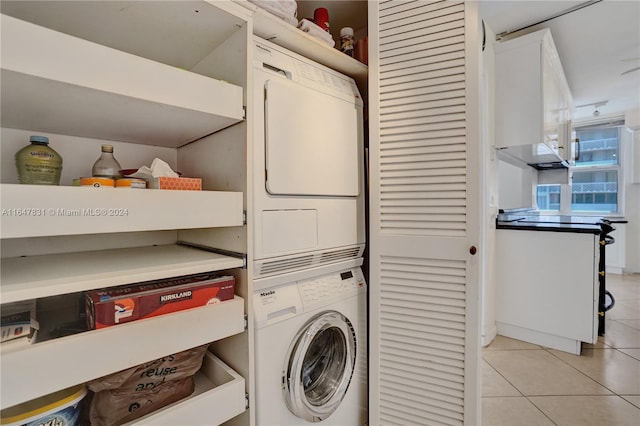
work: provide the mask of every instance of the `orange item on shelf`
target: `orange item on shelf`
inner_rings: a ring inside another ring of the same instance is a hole
[[[202,190],[202,180],[199,178],[177,177],[157,177],[152,180],[148,180],[148,188],[155,189],[178,190]]]

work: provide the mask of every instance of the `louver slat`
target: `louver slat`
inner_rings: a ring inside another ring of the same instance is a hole
[[[401,12],[406,10],[410,10],[419,7],[423,0],[389,0],[387,1],[381,0],[379,4],[379,8],[381,12],[381,16],[388,15]]]
[[[436,363],[441,361],[439,360],[456,359],[462,361],[463,357],[459,356],[457,352],[452,353],[451,351],[433,346],[429,346],[425,345],[420,348],[399,339],[389,339],[385,345],[381,346],[381,352],[384,353],[394,349],[401,351],[403,355],[393,362],[395,363],[387,365],[383,363],[381,368],[394,367],[404,359],[403,357],[409,357],[413,354],[423,356],[430,356],[434,358]],[[462,382],[460,378],[449,383],[447,382],[440,382],[440,379],[433,378],[433,380],[430,379],[429,382],[438,382],[440,386],[451,387],[458,382]],[[413,369],[414,374],[425,374],[425,372],[420,369]],[[428,351],[424,349],[428,347]]]
[[[392,407],[396,415],[403,417],[405,421],[398,424],[402,425],[430,425],[434,424],[453,425],[461,424],[462,419],[462,415],[451,417],[455,411],[451,410],[446,411],[437,409],[437,405],[424,405],[417,404],[409,400],[407,396],[403,395],[399,397],[390,392],[387,397],[390,403],[389,406]],[[424,417],[427,412],[429,417]],[[414,393],[409,393],[410,397]],[[459,411],[461,408],[457,407]],[[404,394],[405,392],[400,391]]]
[[[421,396],[424,389],[420,386],[418,381],[414,380],[410,377],[406,377],[405,375],[401,375],[396,382],[392,382],[389,388],[399,391],[408,388],[413,391],[406,400],[416,402],[415,406],[420,406],[424,408],[428,407],[429,411],[445,416],[450,415],[449,411],[457,409],[461,401],[460,398],[447,397],[443,394],[435,403],[425,399]]]
[[[381,117],[381,122],[398,125],[407,125],[413,123],[418,123],[424,120],[432,120],[436,121],[445,115],[460,113],[464,113],[464,106],[455,104],[455,100],[449,100],[451,99],[438,102],[438,107],[429,106],[429,108],[422,109],[418,107],[414,106],[411,111],[404,111],[396,113],[388,113]]]
[[[458,192],[452,191],[444,193],[434,193],[420,194],[410,191],[391,193],[384,193],[380,194],[380,203],[388,206],[393,205],[386,202],[392,200],[399,202],[400,200],[407,205],[420,204],[418,203],[428,202],[435,199],[440,200],[454,201],[463,205],[467,205],[463,199],[464,193],[464,188]]]
[[[380,39],[381,48],[380,95],[380,191],[387,196],[391,193],[405,191],[422,194],[460,189],[461,203],[454,208],[441,208],[435,213],[429,209],[407,209],[404,214],[397,209],[387,209],[387,205],[381,203],[380,216],[382,228],[393,229],[393,233],[413,233],[418,232],[427,235],[441,235],[448,221],[451,232],[458,232],[464,229],[465,217],[464,206],[466,175],[465,128],[465,104],[464,91],[456,92],[454,98],[448,89],[452,85],[465,83],[464,59],[460,57],[443,61],[428,59],[464,50],[464,36],[459,30],[464,28],[464,7],[462,3],[442,2],[406,8],[406,3],[394,9],[403,15],[387,13],[391,8],[382,13]],[[422,57],[422,63],[407,72],[395,66],[386,74],[388,63],[399,63],[415,57]],[[401,40],[405,47],[388,50],[389,57],[384,58],[384,49]],[[421,43],[419,39],[412,45],[414,34],[421,34],[434,40]],[[391,148],[393,144],[409,144],[412,148],[394,152]],[[446,22],[448,29],[442,34],[433,27]],[[441,140],[442,145],[436,150],[431,149],[434,137]],[[452,136],[462,142],[452,144]],[[458,30],[454,36],[448,32],[453,29]]]
[[[389,258],[383,260],[381,267],[382,275],[381,304],[381,343],[380,368],[381,380],[380,401],[381,419],[401,414],[395,412],[399,402],[406,406],[402,413],[402,419],[410,424],[432,424],[435,419],[450,424],[457,424],[461,422],[464,403],[464,365],[465,307],[464,262],[431,259]],[[444,314],[448,316],[440,318]]]
[[[381,24],[380,28],[386,39],[388,34],[383,31],[393,28],[403,27],[417,21],[417,16],[420,16],[424,21],[452,14],[463,11],[463,5],[459,3],[447,2],[445,7],[437,2],[420,1],[417,7],[407,10],[401,12],[397,11],[391,15],[387,15],[387,19]],[[428,25],[434,25],[432,22]]]
[[[422,88],[418,91],[414,91],[409,99],[393,92],[386,94],[384,99],[380,103],[381,107],[385,108],[389,108],[388,113],[395,112],[401,108],[413,109],[416,104],[423,104],[422,108],[431,107],[435,101],[446,99],[457,99],[464,98],[464,82],[457,82],[451,84],[434,87],[426,87]],[[381,111],[381,115],[385,114],[388,111]]]
[[[381,93],[397,92],[405,90],[412,90],[417,88],[434,86],[465,80],[459,76],[464,76],[464,65],[455,67],[449,66],[445,68],[439,69],[418,74],[411,74],[381,81],[380,85]]]
[[[409,19],[398,21],[394,27],[388,27],[388,30],[381,30],[381,35],[385,37],[385,41],[381,46],[381,51],[385,51],[391,48],[395,45],[401,45],[403,40],[409,40],[407,44],[416,44],[420,42],[426,42],[432,39],[441,39],[451,37],[446,32],[455,28],[459,28],[460,21],[464,16],[464,11],[457,13],[451,13],[434,14],[421,21],[417,21],[414,19]],[[460,6],[458,10],[462,10],[464,6]]]
[[[417,65],[410,65],[398,68],[392,71],[390,69],[387,73],[386,71],[384,80],[381,80],[381,84],[395,83],[394,79],[401,77],[415,75],[419,76],[425,73],[457,66],[464,66],[464,60],[463,55],[457,55],[453,53],[446,57],[442,57],[443,61],[439,62]]]
[[[425,59],[430,58],[435,62],[439,60],[438,56],[464,50],[464,37],[460,36],[448,41],[447,43],[436,41],[428,43],[429,50],[422,49],[428,46],[420,45],[409,46],[406,48],[393,50],[386,56],[381,55],[380,62],[381,66],[391,65],[396,64],[396,68],[407,61],[412,61],[418,59]]]
[[[402,155],[410,155],[414,153],[437,153],[448,152],[449,150],[466,152],[466,147],[463,136],[453,138],[443,139],[434,138],[426,140],[398,142],[391,144],[387,144],[384,149],[380,150],[389,156]]]
[[[411,371],[406,371],[400,368],[395,370],[395,374],[398,378],[397,380],[400,386],[404,383],[414,388],[421,394],[428,392],[438,395],[438,399],[447,402],[454,402],[456,398],[460,397],[461,393],[459,389],[451,389],[440,384],[436,384],[420,382],[416,380]],[[391,382],[395,384],[397,381],[392,379]],[[391,388],[396,386],[390,385]]]

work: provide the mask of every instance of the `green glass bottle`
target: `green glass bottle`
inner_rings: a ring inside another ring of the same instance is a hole
[[[50,140],[44,136],[30,136],[31,143],[17,152],[15,156],[19,182],[23,184],[54,185],[59,185],[63,161],[60,155],[48,145]]]

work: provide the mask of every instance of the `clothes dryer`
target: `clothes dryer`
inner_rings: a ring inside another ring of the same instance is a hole
[[[253,177],[251,210],[254,248],[253,252],[254,276],[258,278],[294,271],[362,256],[365,242],[364,187],[363,102],[353,79],[265,40],[255,37],[253,48],[253,142],[251,146]]]
[[[350,267],[323,273],[318,276],[300,279],[291,275],[286,283],[280,278],[262,281],[254,296],[255,334],[256,423],[260,426],[298,426],[316,423],[329,426],[346,425],[358,426],[367,424],[366,284],[360,267]]]

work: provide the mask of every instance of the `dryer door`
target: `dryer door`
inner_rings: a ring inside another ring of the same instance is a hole
[[[352,325],[346,317],[335,311],[325,311],[312,318],[299,331],[289,349],[284,370],[284,397],[288,408],[295,415],[310,422],[319,422],[330,416],[338,408],[349,386],[355,366],[356,348],[356,336]]]
[[[347,196],[356,197],[359,193],[358,137],[359,113],[354,99],[349,100],[318,91],[290,81],[273,79],[265,82],[265,111],[266,189],[271,195],[326,196]]]

